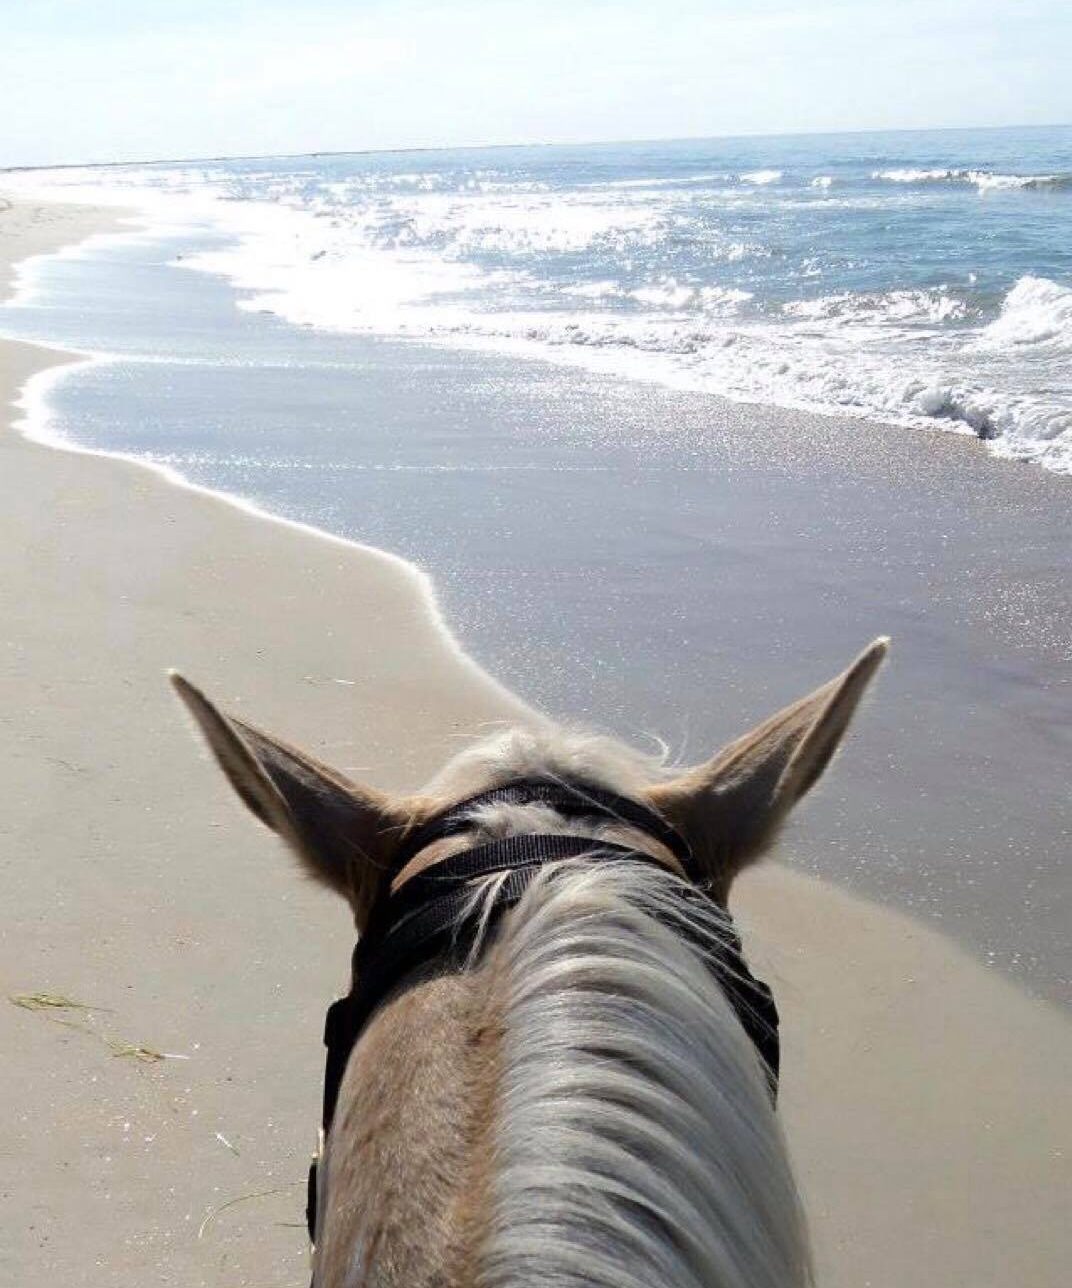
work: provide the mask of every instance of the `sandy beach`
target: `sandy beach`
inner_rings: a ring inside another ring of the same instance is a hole
[[[9,428],[23,382],[65,355],[7,341],[0,345],[0,474],[4,487],[0,555],[3,804],[0,841],[7,909],[0,951],[4,995],[59,994],[96,1010],[33,1011],[7,1004],[0,1011],[11,1101],[0,1135],[0,1283],[301,1285],[306,1279],[303,1173],[317,1124],[323,1007],[345,981],[351,934],[343,907],[301,881],[279,848],[244,815],[195,745],[162,678],[175,665],[228,707],[384,788],[411,788],[487,721],[525,719],[527,709],[460,654],[443,631],[426,582],[395,558],[255,517],[217,497],[176,486],[136,464],[34,445]],[[1067,1280],[1072,1025],[1056,1007],[1031,998],[928,927],[775,863],[742,881],[735,901],[757,968],[776,988],[785,1027],[783,1110],[813,1226],[821,1283],[832,1288],[918,1284],[1055,1288]],[[11,264],[106,227],[106,216],[76,208],[17,206],[0,210],[0,292]],[[130,1051],[140,1046],[183,1058],[146,1062]],[[808,847],[807,812],[792,837],[795,848]],[[863,642],[848,639],[831,673]]]

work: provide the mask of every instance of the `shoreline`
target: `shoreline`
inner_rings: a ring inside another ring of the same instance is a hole
[[[19,1160],[19,1179],[3,1183],[11,1243],[0,1260],[14,1283],[50,1273],[68,1284],[136,1284],[164,1271],[187,1282],[216,1282],[224,1255],[231,1282],[267,1286],[302,1282],[305,1233],[270,1223],[298,1219],[300,1175],[317,1120],[321,1012],[349,962],[350,934],[338,904],[297,879],[292,866],[240,811],[193,743],[163,684],[163,667],[175,663],[228,707],[389,789],[415,785],[466,732],[518,711],[462,665],[394,560],[340,539],[313,542],[290,521],[259,522],[215,493],[170,486],[157,472],[96,453],[44,447],[5,427],[0,448],[10,491],[0,568],[5,614],[3,763],[9,922],[0,957],[5,992],[52,991],[113,1010],[106,1022],[123,1036],[192,1058],[149,1065],[116,1059],[91,1036],[58,1028],[11,1006],[0,1011],[0,1033],[15,1056],[21,1105],[0,1139],[0,1157]],[[1056,1008],[1030,998],[930,929],[806,875],[771,863],[747,877],[735,901],[757,968],[776,987],[786,1028],[784,1111],[815,1233],[823,1284],[892,1286],[920,1273],[944,1282],[1058,1288],[1067,1259],[1060,1108],[1072,1028]],[[0,365],[4,402],[56,352],[3,340]],[[275,1196],[234,1209],[200,1240],[202,1216],[237,1195],[273,1189]],[[137,1237],[114,1240],[117,1223]]]
[[[486,671],[467,653],[447,623],[431,577],[419,566],[392,551],[330,532],[323,528],[272,512],[249,498],[195,482],[173,467],[132,453],[83,445],[47,431],[47,401],[54,385],[78,369],[114,360],[110,354],[0,337],[2,347],[13,344],[40,353],[42,361],[24,377],[12,400],[8,429],[21,435],[26,441],[51,450],[112,460],[157,474],[173,487],[204,496],[258,520],[360,553],[362,557],[377,560],[409,580],[418,596],[422,598],[430,621],[460,663],[519,719],[538,719],[538,714]],[[159,236],[161,230],[150,222],[146,210],[95,208],[50,201],[36,203],[41,210],[71,211],[75,214],[73,239],[35,249],[13,260],[0,254],[0,304],[14,304],[27,288],[22,280],[33,261],[82,254],[99,242],[126,242]],[[77,226],[82,213],[88,221],[85,230]],[[7,198],[13,208],[23,203]],[[122,229],[121,223],[141,225]]]
[[[11,407],[20,414],[8,426],[29,442],[47,449],[119,462],[157,475],[171,487],[201,495],[259,521],[277,525],[311,539],[347,549],[368,560],[379,562],[411,585],[416,595],[422,600],[430,622],[461,666],[521,720],[540,719],[539,715],[485,670],[464,648],[448,624],[430,576],[416,564],[395,553],[268,510],[254,500],[193,481],[172,466],[123,451],[87,446],[31,427],[35,419],[43,425],[48,419],[40,410],[47,402],[50,387],[76,370],[112,360],[106,355],[83,353],[35,344],[26,344],[45,357],[45,361],[25,378]],[[25,344],[0,337],[0,344]]]

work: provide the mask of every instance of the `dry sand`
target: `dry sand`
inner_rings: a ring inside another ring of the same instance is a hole
[[[300,1285],[307,1282],[302,1183],[318,1113],[322,1008],[345,979],[351,938],[344,908],[300,879],[275,843],[245,816],[193,743],[162,678],[176,664],[228,706],[384,787],[412,787],[464,736],[490,720],[525,717],[523,708],[461,658],[441,632],[424,583],[394,559],[256,518],[215,497],[176,487],[136,464],[35,446],[7,428],[0,433],[0,731],[0,850],[5,896],[0,975],[4,995],[49,992],[108,1010],[46,1013],[0,1006],[8,1107],[0,1131],[0,1285]],[[1071,1025],[1055,1008],[1030,999],[939,936],[914,922],[771,863],[742,882],[735,902],[759,968],[777,989],[785,1027],[783,1112],[812,1219],[824,1288],[903,1288],[903,1284],[1055,1288],[1068,1282]],[[102,223],[91,211],[18,207],[0,211],[0,256],[5,263],[75,240]],[[0,406],[9,407],[26,377],[64,356],[12,342],[0,344]],[[149,1063],[119,1052],[126,1043],[190,1057]],[[807,845],[806,809],[795,842]]]

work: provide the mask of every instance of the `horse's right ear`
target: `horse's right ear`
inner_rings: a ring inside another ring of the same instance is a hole
[[[170,673],[171,684],[195,720],[214,756],[240,798],[258,818],[287,842],[310,874],[350,900],[360,926],[379,889],[381,876],[411,816],[404,806],[381,793],[359,785],[302,752],[244,722],[220,712],[194,685],[175,672]]]
[[[844,672],[803,699],[787,707],[723,749],[715,758],[650,791],[651,803],[664,813],[689,841],[712,892],[724,903],[735,875],[770,846],[793,806],[811,789],[831,761],[868,686],[888,652],[889,642],[884,636],[872,642]]]

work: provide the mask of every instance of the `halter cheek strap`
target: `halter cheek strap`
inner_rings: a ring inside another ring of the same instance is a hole
[[[324,1038],[327,1053],[324,1084],[322,1141],[328,1137],[346,1065],[363,1029],[391,992],[402,982],[431,967],[460,968],[471,958],[479,934],[484,943],[502,916],[517,904],[544,865],[571,858],[656,864],[650,854],[580,835],[522,834],[475,846],[446,858],[407,880],[392,892],[391,881],[417,853],[436,841],[472,829],[474,812],[489,805],[547,804],[567,818],[623,823],[647,834],[670,850],[692,882],[685,893],[721,920],[723,933],[716,948],[703,944],[710,968],[767,1069],[772,1098],[776,1096],[779,1063],[778,1016],[770,989],[751,975],[729,912],[702,893],[689,846],[665,818],[640,803],[583,783],[564,783],[541,780],[517,780],[459,803],[405,837],[353,954],[351,992],[328,1008]],[[477,878],[501,876],[493,897],[473,916],[472,882]],[[307,1216],[310,1238],[315,1239],[317,1163],[310,1168]]]

